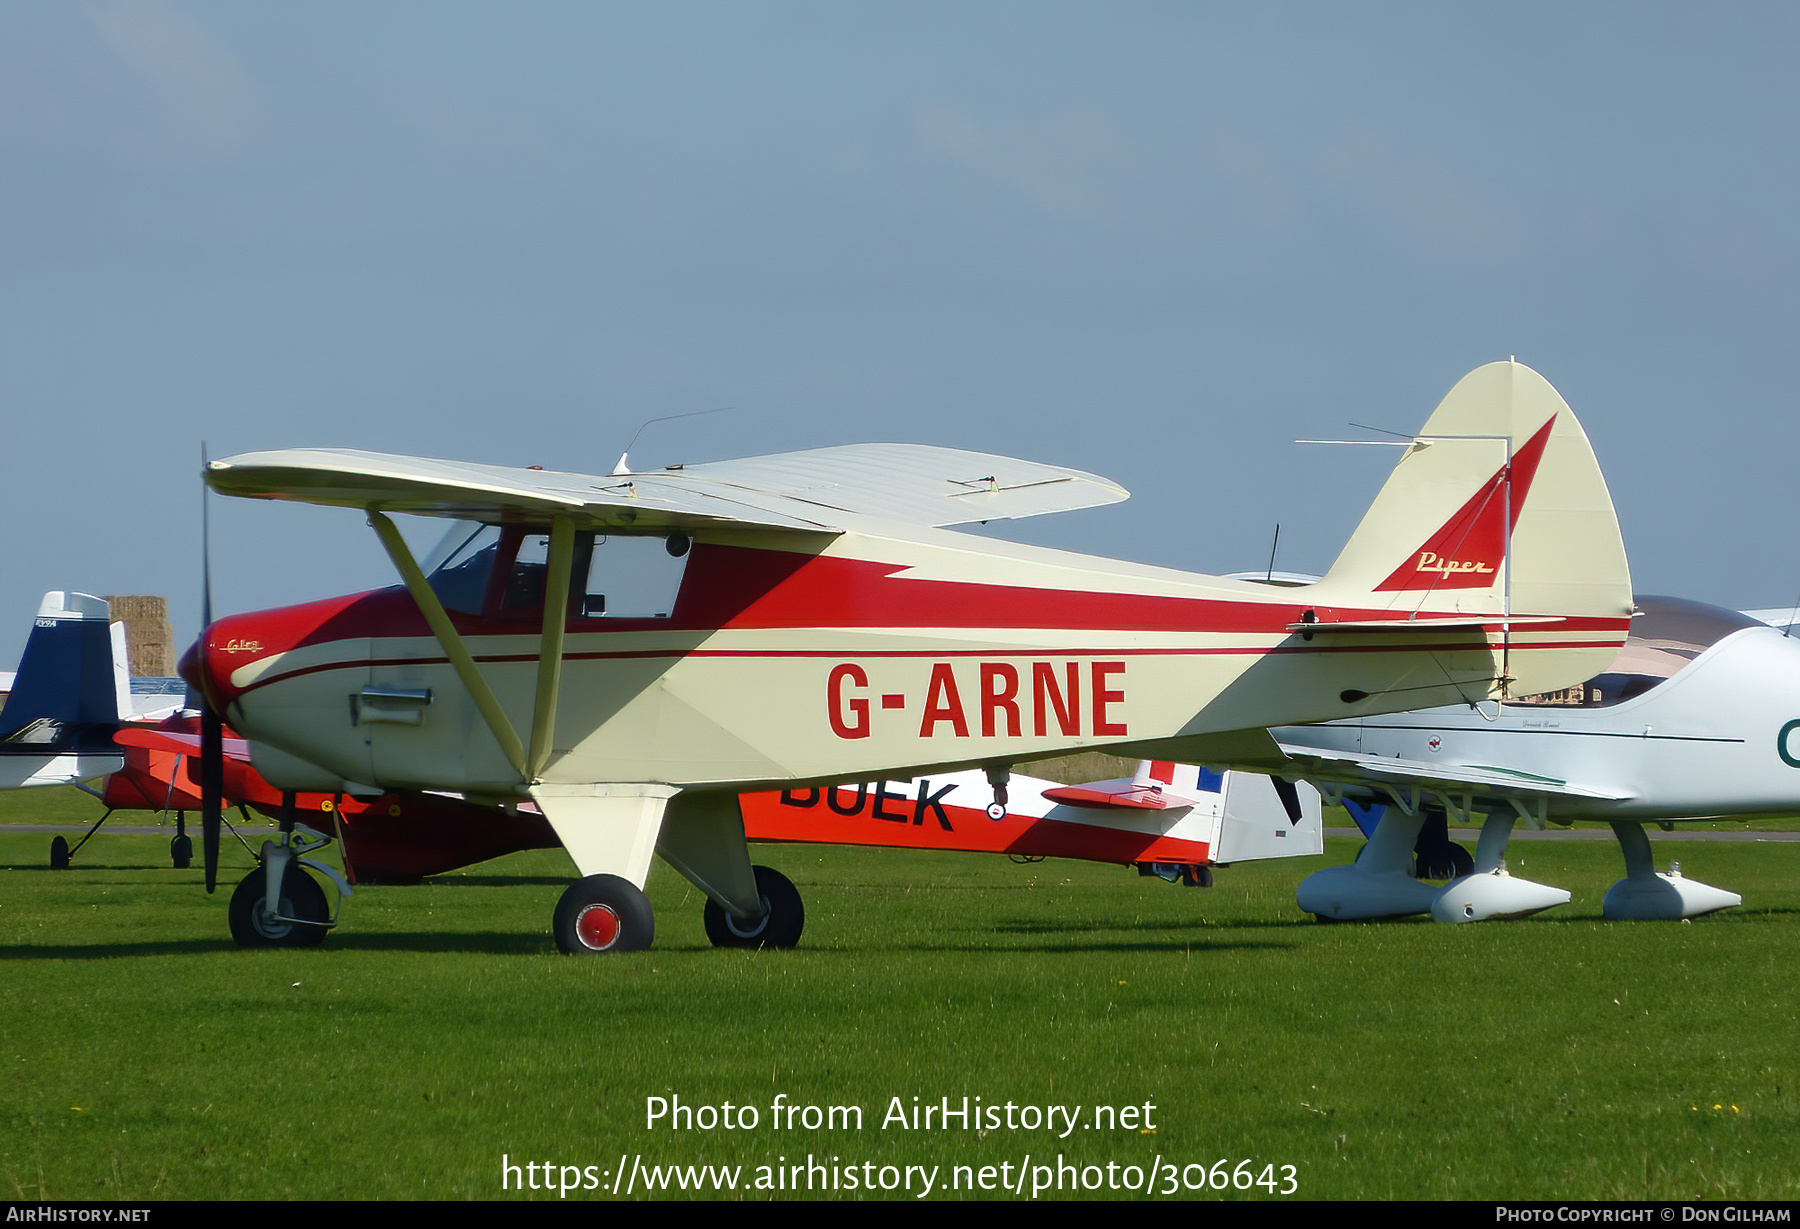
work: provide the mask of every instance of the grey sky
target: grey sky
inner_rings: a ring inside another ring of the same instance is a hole
[[[1291,444],[1359,420],[1410,431],[1471,367],[1514,353],[1556,383],[1588,426],[1619,507],[1637,587],[1743,606],[1780,606],[1800,594],[1784,525],[1797,427],[1784,357],[1796,322],[1796,8],[1775,5],[621,4],[10,2],[0,6],[0,506],[0,663],[11,666],[45,588],[167,594],[184,642],[198,625],[198,452],[325,444],[604,472],[644,418],[726,405],[732,412],[651,428],[633,456],[647,465],[883,438],[967,446],[1092,468],[1133,489],[1124,506],[1024,523],[1007,531],[1033,541],[1211,572],[1261,565],[1280,520],[1283,567],[1322,569],[1373,495],[1391,458]],[[379,549],[353,512],[214,501],[216,606],[247,609],[391,582]]]

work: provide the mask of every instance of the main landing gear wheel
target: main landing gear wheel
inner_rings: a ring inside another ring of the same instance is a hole
[[[192,839],[184,835],[178,835],[171,839],[171,855],[173,868],[178,870],[191,868],[192,860]]]
[[[267,892],[267,874],[262,868],[252,871],[233,892],[228,911],[230,930],[235,941],[242,947],[292,947],[317,945],[324,942],[331,914],[323,889],[303,870],[290,865],[280,890],[278,919],[266,918],[263,908]]]
[[[53,838],[50,851],[50,868],[54,870],[68,869],[70,862],[70,848],[66,839],[60,835]]]
[[[1181,880],[1184,886],[1190,887],[1209,888],[1213,886],[1213,874],[1211,865],[1191,864],[1184,864],[1181,874]]]
[[[1422,853],[1418,858],[1416,878],[1426,880],[1453,880],[1473,873],[1473,857],[1465,847],[1450,842],[1447,846],[1447,859],[1441,850],[1435,859],[1429,859]]]
[[[757,889],[765,910],[764,917],[749,926],[742,925],[721,906],[710,899],[706,903],[703,916],[706,933],[714,946],[732,948],[791,948],[797,945],[804,927],[804,909],[800,893],[784,875],[766,866],[754,866],[753,870]]]
[[[602,874],[584,877],[567,888],[557,904],[552,928],[557,946],[564,954],[583,955],[645,950],[653,944],[655,926],[654,913],[645,895],[630,882],[617,876]]]

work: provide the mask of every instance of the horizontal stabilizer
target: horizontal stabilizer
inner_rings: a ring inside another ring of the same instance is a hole
[[[1364,633],[1374,635],[1423,632],[1458,631],[1476,633],[1508,627],[1515,628],[1558,624],[1567,621],[1560,616],[1522,617],[1478,616],[1462,617],[1458,616],[1446,617],[1423,615],[1414,618],[1386,620],[1335,620],[1323,619],[1290,623],[1285,627],[1289,632],[1312,633]]]
[[[1099,782],[1083,786],[1068,786],[1046,789],[1042,796],[1053,802],[1081,808],[1111,808],[1157,810],[1193,805],[1194,800],[1162,792],[1135,788],[1127,781],[1124,788],[1116,790],[1105,788],[1118,783]]]
[[[1048,800],[1070,806],[1095,809],[1114,808],[1157,811],[1198,805],[1203,802],[1202,793],[1219,794],[1221,790],[1221,775],[1199,767],[1167,761],[1139,761],[1133,777],[1107,780],[1045,789],[1042,794]]]

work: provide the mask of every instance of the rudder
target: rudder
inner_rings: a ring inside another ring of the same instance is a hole
[[[1510,613],[1617,618],[1632,611],[1629,571],[1613,504],[1587,436],[1567,403],[1541,375],[1516,361],[1490,363],[1466,375],[1445,397],[1405,453],[1320,587],[1368,595],[1359,603],[1409,613],[1416,610],[1503,614],[1510,593]]]
[[[1625,552],[1611,497],[1586,434],[1564,399],[1540,374],[1514,360],[1485,365],[1466,376],[1447,394],[1405,453],[1327,576],[1309,593],[1322,603],[1389,613],[1392,618],[1435,615],[1511,616],[1507,631],[1503,648],[1495,664],[1503,694],[1520,695],[1568,684],[1606,669],[1615,657],[1634,607]]]
[[[112,736],[124,711],[129,711],[128,682],[121,686],[121,659],[106,600],[84,594],[55,590],[45,594],[19,666],[13,688],[0,715],[0,743],[26,744],[36,753],[113,752]]]

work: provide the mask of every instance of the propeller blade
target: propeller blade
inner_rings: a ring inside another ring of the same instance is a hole
[[[208,894],[215,892],[217,882],[223,801],[223,722],[209,702],[201,713],[201,801],[205,887]]]
[[[204,871],[206,892],[210,895],[216,891],[223,803],[224,756],[223,745],[223,722],[204,686],[199,689],[202,703],[200,764]],[[198,645],[198,671],[202,680],[209,680],[208,645],[212,620],[212,596],[210,576],[210,533],[209,500],[204,478],[208,462],[206,446],[202,443],[202,629]]]

